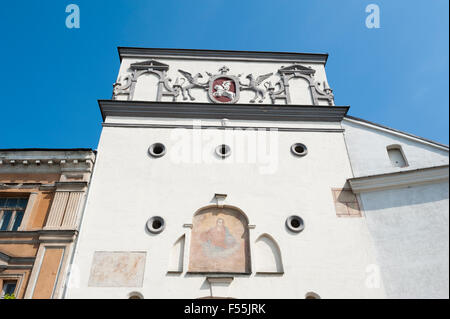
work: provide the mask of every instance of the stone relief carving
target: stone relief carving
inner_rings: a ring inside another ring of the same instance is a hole
[[[128,100],[133,100],[136,84],[139,77],[147,73],[155,74],[158,78],[158,87],[156,100],[161,101],[162,96],[172,96],[175,102],[181,91],[181,86],[177,80],[172,86],[170,82],[173,81],[167,75],[167,73],[169,66],[163,63],[153,60],[141,62],[131,64],[130,67],[131,73],[124,76],[119,82],[114,84],[113,99],[115,99],[119,95],[124,95],[128,96]]]
[[[242,90],[252,90],[255,94],[254,98],[249,101],[251,103],[255,103],[259,96],[259,102],[262,103],[266,96],[266,89],[258,87],[263,81],[267,79],[271,76],[273,75],[273,73],[269,73],[264,75],[259,76],[255,79],[254,80],[253,74],[248,74],[246,78],[249,80],[249,84],[242,84],[241,82],[242,88]]]
[[[289,81],[294,78],[300,78],[305,79],[308,83],[313,101],[313,105],[319,105],[319,100],[326,100],[330,106],[334,104],[334,96],[331,90],[324,81],[325,90],[319,89],[320,83],[316,82],[314,76],[316,71],[309,67],[306,67],[299,64],[294,64],[286,67],[282,66],[277,73],[281,79],[275,84],[275,87],[269,82],[264,83],[266,87],[273,104],[278,99],[284,99],[287,104],[292,104],[290,93]],[[276,90],[276,86],[278,86],[278,90]]]
[[[204,83],[199,83],[198,79],[203,77],[200,72],[193,76],[190,73],[179,69],[178,71],[185,77],[189,83],[189,84],[181,88],[182,90],[183,100],[188,100],[188,96],[191,101],[194,101],[195,99],[191,94],[190,90],[194,88],[199,88],[206,89],[208,86],[208,82]],[[183,84],[186,82],[185,80]]]
[[[208,88],[208,94],[209,98],[212,102],[217,103],[231,104],[235,103],[239,100],[240,94],[240,85],[239,76],[228,75],[229,67],[224,66],[219,69],[220,74],[216,74],[206,73],[210,76]]]
[[[113,87],[113,100],[121,95],[126,96],[128,100],[133,100],[134,93],[137,81],[140,76],[147,73],[155,74],[158,78],[158,85],[156,101],[161,101],[163,97],[170,96],[175,103],[180,95],[185,100],[196,101],[191,91],[193,89],[200,89],[206,91],[210,101],[214,103],[231,104],[239,101],[241,89],[253,91],[255,95],[248,103],[263,102],[268,94],[272,104],[275,104],[277,100],[283,100],[285,104],[292,104],[289,81],[294,78],[301,78],[307,81],[312,98],[312,105],[320,105],[320,101],[325,101],[330,106],[334,105],[334,96],[331,89],[326,82],[320,83],[315,80],[315,70],[297,63],[279,69],[276,74],[280,78],[277,82],[265,81],[271,77],[274,73],[269,73],[255,77],[252,73],[245,76],[249,83],[241,83],[240,78],[243,74],[233,75],[227,73],[231,70],[226,66],[221,67],[216,74],[205,72],[209,79],[204,82],[199,82],[203,77],[202,73],[193,74],[187,71],[179,69],[178,71],[183,77],[176,78],[174,84],[168,75],[169,65],[153,60],[130,64],[130,73],[120,77]]]

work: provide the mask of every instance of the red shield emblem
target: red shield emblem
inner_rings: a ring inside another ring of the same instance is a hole
[[[210,82],[210,96],[213,101],[217,103],[234,103],[238,98],[238,89],[234,77],[220,75],[222,76],[218,76]]]

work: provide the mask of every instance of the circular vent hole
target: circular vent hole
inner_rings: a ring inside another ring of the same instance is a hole
[[[291,222],[291,226],[295,228],[297,228],[301,225],[300,224],[299,220],[296,219],[292,219]]]
[[[312,292],[308,292],[305,297],[305,299],[321,299],[321,297],[316,293]]]
[[[133,292],[128,295],[128,299],[144,299],[144,296],[139,292]]]
[[[165,222],[163,218],[158,216],[153,216],[155,217],[151,217],[147,222],[146,226],[148,231],[152,233],[157,234],[163,231],[165,227]]]
[[[158,145],[155,146],[153,150],[154,153],[159,155],[159,154],[163,153],[164,149],[164,147],[163,146],[158,144]]]
[[[291,146],[291,151],[294,155],[299,156],[305,156],[307,153],[307,148],[304,144],[300,143],[296,143]]]
[[[293,216],[288,217],[286,221],[286,225],[289,230],[293,232],[301,232],[304,228],[304,222],[302,218],[296,215],[291,215]]]
[[[216,153],[219,157],[224,158],[228,157],[231,153],[231,149],[228,145],[224,144],[220,145],[216,148]]]
[[[161,157],[165,154],[166,150],[166,148],[164,144],[160,143],[155,143],[150,146],[148,151],[151,156],[156,157]]]
[[[157,220],[154,220],[152,224],[152,227],[155,229],[159,229],[162,225],[161,221]]]

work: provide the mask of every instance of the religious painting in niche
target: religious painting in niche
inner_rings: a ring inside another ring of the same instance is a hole
[[[239,211],[229,208],[212,208],[202,210],[195,215],[192,229],[189,272],[213,272],[236,273],[250,273],[248,230],[248,224],[246,218]]]

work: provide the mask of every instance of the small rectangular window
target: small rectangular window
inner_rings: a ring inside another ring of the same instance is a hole
[[[13,224],[11,230],[13,231],[17,231],[20,226],[24,215],[24,211],[17,211],[15,215],[14,223]]]
[[[26,207],[28,202],[28,198],[16,197],[0,197],[0,231],[17,231],[21,225],[24,215]]]
[[[2,292],[2,296],[3,298],[6,294],[10,295],[15,294],[16,287],[17,285],[17,281],[8,280],[4,280],[3,283]]]
[[[2,218],[1,216],[0,223],[0,231],[6,231],[8,230],[11,219],[13,212],[14,211],[3,211]]]
[[[401,147],[397,145],[392,145],[387,147],[387,150],[389,158],[393,167],[404,167],[408,166],[408,165],[405,158],[403,153]]]
[[[17,207],[17,203],[18,199],[16,198],[7,198],[6,203],[6,207],[10,208],[14,208]]]

